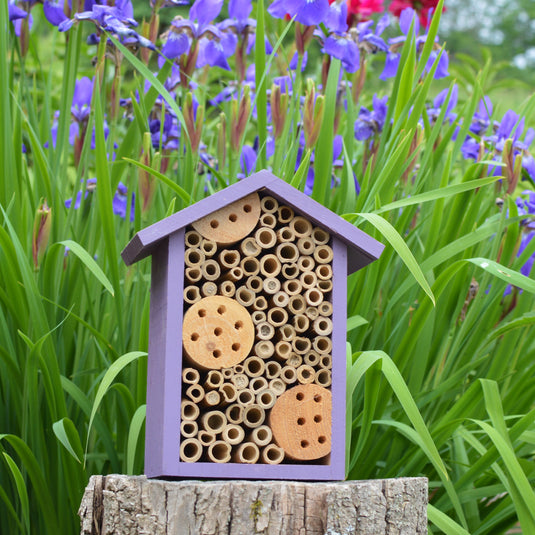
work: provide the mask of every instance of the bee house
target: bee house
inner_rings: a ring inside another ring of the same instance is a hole
[[[137,233],[121,255],[127,265],[151,255],[152,263],[145,458],[145,474],[150,477],[240,478],[261,479],[336,480],[345,478],[346,334],[347,275],[374,261],[382,253],[383,245],[269,172],[263,170]]]

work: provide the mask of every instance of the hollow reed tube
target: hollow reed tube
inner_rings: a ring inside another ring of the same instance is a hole
[[[277,223],[277,219],[274,215],[270,213],[266,213],[261,216],[259,220],[259,224],[263,227],[267,227],[272,229],[275,228],[275,227]]]
[[[297,266],[300,272],[305,272],[314,270],[315,266],[315,262],[313,258],[309,256],[303,256],[301,257],[300,257],[297,263]]]
[[[292,208],[288,206],[284,205],[278,207],[277,214],[277,216],[279,223],[284,225],[288,223],[292,220],[294,216],[294,212]]]
[[[260,273],[266,277],[276,277],[280,273],[281,269],[281,263],[279,259],[273,254],[267,254],[262,256],[260,262]]]
[[[251,356],[246,359],[243,363],[245,374],[251,377],[260,377],[264,373],[265,369],[265,364],[263,360],[257,356]]]
[[[189,267],[185,269],[185,277],[188,282],[192,283],[196,283],[200,281],[202,277],[202,272],[200,268],[198,267]]]
[[[298,267],[298,264],[293,263],[289,263],[287,264],[283,264],[281,269],[282,273],[282,275],[286,280],[290,280],[295,278],[299,275],[300,271]]]
[[[198,425],[196,421],[191,421],[185,420],[181,422],[181,433],[184,438],[192,438],[196,436],[198,432]]]
[[[242,241],[240,245],[240,249],[242,253],[245,257],[254,257],[259,255],[262,249],[261,248],[253,237],[247,237]]]
[[[315,249],[316,245],[311,238],[307,236],[305,237],[299,238],[296,245],[300,255],[304,255],[308,256],[312,255]]]
[[[296,330],[295,329],[292,325],[288,324],[278,327],[277,332],[280,339],[286,341],[290,341],[294,338],[296,334]]]
[[[277,242],[277,238],[276,234],[274,230],[268,227],[261,227],[255,232],[254,237],[259,247],[263,249],[269,249],[273,247]]]
[[[260,456],[260,452],[258,447],[255,443],[251,442],[245,442],[238,447],[233,457],[234,462],[242,463],[253,464],[257,462]]]
[[[221,432],[227,423],[226,415],[221,411],[215,410],[206,413],[202,416],[201,421],[203,428],[207,431],[216,434]]]
[[[213,462],[220,463],[228,463],[231,459],[231,453],[232,449],[230,444],[222,440],[217,440],[208,447],[208,455],[209,459]]]
[[[323,245],[328,243],[330,239],[330,236],[328,232],[323,229],[319,227],[314,227],[311,234],[311,237],[316,244],[319,245]]]
[[[279,260],[283,263],[295,263],[299,260],[300,252],[298,248],[294,243],[288,242],[279,244],[276,248],[276,255]]]
[[[261,426],[254,428],[251,432],[249,437],[251,441],[261,447],[265,446],[271,442],[273,438],[273,435],[270,427],[266,425],[261,425]]]
[[[187,438],[181,442],[180,447],[180,457],[181,461],[186,462],[197,462],[201,458],[203,451],[203,447],[199,440],[194,438]]]
[[[238,251],[234,250],[225,249],[220,252],[219,257],[219,264],[223,269],[228,270],[238,266],[241,260],[240,255]]]
[[[282,307],[286,307],[289,301],[289,296],[286,292],[282,291],[277,291],[271,298],[270,302],[271,306]]]
[[[254,347],[254,353],[262,359],[268,359],[273,355],[274,351],[274,343],[269,340],[263,340],[256,343]]]
[[[327,369],[321,369],[316,372],[314,382],[320,386],[327,388],[332,385],[332,377],[331,370]]]
[[[254,300],[253,305],[252,305],[254,310],[258,310],[263,311],[267,309],[268,307],[268,303],[266,299],[263,295],[258,295]]]
[[[184,288],[183,294],[183,298],[185,302],[189,304],[193,304],[201,300],[201,294],[198,287],[193,285],[189,285]]]
[[[318,245],[315,249],[313,254],[315,261],[319,264],[326,264],[332,262],[333,258],[333,252],[331,247],[327,245]]]
[[[317,288],[323,293],[325,294],[331,291],[332,291],[333,285],[332,280],[319,280],[317,284]]]
[[[218,391],[221,397],[221,404],[226,404],[234,402],[237,398],[238,392],[234,384],[229,383],[225,383],[221,385]]]
[[[283,394],[286,390],[286,383],[279,377],[277,377],[272,379],[269,383],[269,389],[274,392],[276,396],[279,396]]]
[[[285,325],[288,320],[288,315],[287,311],[283,308],[279,307],[273,307],[268,310],[267,315],[267,321],[276,328]]]
[[[327,317],[321,316],[313,321],[312,325],[313,331],[317,334],[321,336],[327,336],[331,334],[333,329],[333,324],[331,319]]]
[[[217,251],[217,244],[214,240],[203,239],[201,243],[200,248],[204,253],[207,258],[209,258],[213,256]]]
[[[252,312],[251,317],[252,320],[254,325],[257,325],[261,323],[266,321],[267,318],[266,313],[260,310],[256,310]]]
[[[314,382],[315,378],[315,373],[314,368],[308,365],[301,365],[297,370],[297,381],[301,384],[308,384]]]
[[[228,421],[232,424],[241,424],[243,421],[243,406],[235,403],[228,406],[225,411],[225,415]]]
[[[200,413],[199,407],[196,404],[189,400],[183,399],[181,405],[181,420],[196,420]]]
[[[280,464],[284,459],[284,450],[278,446],[274,444],[269,444],[262,449],[261,457],[262,461],[266,464]]]
[[[276,396],[274,392],[268,388],[267,388],[257,393],[256,400],[257,404],[261,407],[266,410],[272,408],[276,401]]]
[[[182,373],[182,381],[187,384],[194,384],[198,383],[200,379],[200,375],[198,370],[194,368],[190,367],[186,367],[188,368],[183,368]]]
[[[333,311],[333,304],[327,301],[323,301],[318,307],[318,311],[321,316],[327,317],[331,316]]]
[[[250,290],[244,286],[240,286],[236,291],[235,296],[235,300],[240,304],[245,307],[252,306],[255,301],[256,297],[255,293]]]
[[[295,237],[295,235],[292,229],[288,226],[280,228],[276,232],[277,242],[280,243],[288,243],[294,241]]]
[[[215,281],[220,277],[221,271],[220,265],[215,260],[211,259],[207,259],[202,263],[201,268],[202,274],[205,279],[209,281]]]
[[[304,237],[311,235],[313,228],[311,223],[305,218],[300,216],[296,216],[290,221],[289,226],[293,230],[295,235],[298,239]]]
[[[284,366],[281,371],[280,379],[285,383],[288,384],[292,384],[296,382],[297,380],[297,376],[296,369],[290,366]]]
[[[274,213],[278,211],[279,205],[278,200],[271,196],[265,196],[261,198],[260,203],[261,211],[264,213]]]
[[[262,278],[259,276],[250,276],[252,277],[248,277],[245,283],[247,288],[255,293],[262,291],[264,282]]]
[[[202,285],[201,289],[201,293],[203,297],[208,297],[212,296],[217,295],[217,292],[218,288],[216,283],[212,281],[207,281]]]
[[[204,398],[205,394],[205,392],[202,386],[198,384],[191,384],[186,390],[186,396],[190,399],[195,403],[200,403],[203,398]]]
[[[236,445],[242,443],[245,437],[245,433],[244,429],[240,426],[236,424],[227,424],[222,433],[222,437],[223,441],[231,445]]]
[[[244,409],[244,425],[252,429],[258,427],[264,423],[265,417],[265,410],[256,403],[248,404]]]
[[[256,335],[259,340],[269,340],[273,338],[275,333],[275,329],[271,324],[266,321],[263,321],[256,325]]]
[[[266,378],[261,376],[262,377],[256,377],[251,379],[249,386],[250,389],[255,395],[261,391],[266,389],[267,387],[268,389],[268,383]]]
[[[260,264],[259,260],[255,257],[250,256],[242,259],[240,266],[242,270],[244,276],[248,277],[252,276],[256,276],[260,271]]]
[[[191,248],[199,248],[203,238],[202,238],[201,234],[196,231],[192,230],[185,233],[185,243],[186,247]]]
[[[198,248],[187,248],[184,253],[184,261],[186,266],[191,267],[200,267],[204,263],[205,259],[205,254]]]

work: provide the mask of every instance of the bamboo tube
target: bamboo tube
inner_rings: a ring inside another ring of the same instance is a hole
[[[306,271],[300,275],[299,279],[304,289],[311,289],[315,287],[317,283],[317,275],[312,271]],[[322,281],[325,282],[327,281]]]
[[[271,196],[265,196],[260,199],[260,203],[261,211],[264,213],[274,213],[278,211],[279,205],[278,201],[273,197]]]
[[[303,217],[299,216],[295,216],[289,223],[290,228],[293,230],[295,235],[297,239],[311,235],[313,229],[312,225],[308,220]]]
[[[279,243],[287,243],[291,242],[295,240],[295,235],[293,231],[290,227],[282,227],[276,231],[277,241]]]
[[[202,400],[201,405],[204,407],[216,407],[220,404],[221,400],[220,392],[213,390],[210,391],[206,392]]]
[[[280,291],[281,285],[280,281],[277,278],[273,277],[268,277],[263,280],[262,286],[263,290],[268,294],[272,295],[277,293]]]
[[[254,353],[262,359],[268,359],[273,355],[274,351],[274,343],[269,340],[262,340],[264,341],[257,342],[254,347]]]
[[[269,340],[273,338],[275,333],[275,329],[271,324],[266,321],[264,321],[256,325],[256,337],[260,340]]]
[[[231,379],[231,381],[239,391],[247,387],[249,383],[249,379],[248,376],[243,373],[236,373]]]
[[[318,311],[321,316],[327,317],[331,316],[333,311],[333,304],[327,301],[323,301],[318,307]]]
[[[318,353],[323,354],[330,353],[332,349],[332,342],[329,337],[323,336],[318,336],[314,338],[313,347]]]
[[[325,355],[321,355],[320,359],[319,364],[322,369],[331,369],[332,367],[332,356],[329,354],[323,354]]]
[[[294,217],[294,213],[293,209],[288,206],[284,205],[280,206],[279,205],[278,211],[277,209],[279,223],[284,224],[286,224],[290,222]]]
[[[239,304],[245,307],[251,306],[255,302],[256,294],[244,286],[241,286],[236,290],[235,299]]]
[[[313,255],[316,246],[314,242],[309,236],[300,238],[299,238],[296,245],[298,250],[300,254],[308,256]]]
[[[275,357],[281,361],[285,361],[291,356],[292,350],[292,344],[288,341],[280,340],[275,346]]]
[[[253,403],[246,406],[244,410],[244,425],[252,429],[258,427],[264,423],[265,417],[265,413],[264,409],[257,404]]]
[[[254,325],[257,325],[261,323],[266,321],[267,317],[265,313],[265,312],[258,310],[252,312],[251,317],[252,320]]]
[[[241,251],[245,257],[255,257],[259,255],[262,249],[258,245],[253,237],[247,237],[241,242],[240,247]]]
[[[285,363],[287,366],[291,366],[295,368],[297,368],[302,365],[303,359],[301,355],[296,353],[292,353]]]
[[[204,398],[205,394],[205,392],[202,386],[198,384],[193,384],[188,387],[186,391],[186,396],[191,399],[194,403],[198,403]]]
[[[296,382],[297,380],[297,376],[296,369],[290,366],[284,366],[281,371],[280,379],[286,384],[292,384]]]
[[[296,264],[301,272],[306,272],[311,271],[313,270],[315,266],[315,262],[313,258],[309,256],[301,256]]]
[[[257,393],[256,400],[257,404],[261,407],[266,410],[271,408],[275,404],[276,400],[276,396],[274,392],[268,388],[266,388]]]
[[[297,381],[301,384],[308,384],[314,382],[315,378],[315,371],[311,366],[307,365],[301,365],[297,370]]]
[[[265,446],[271,442],[273,437],[272,432],[269,426],[265,425],[260,425],[262,426],[257,427],[251,431],[250,435],[250,439],[256,444],[261,447]]]
[[[222,398],[221,404],[228,404],[233,402],[237,399],[238,393],[235,385],[230,383],[226,382],[218,390]]]
[[[228,406],[225,411],[225,415],[228,421],[232,424],[241,424],[243,421],[243,407],[236,403]]]
[[[269,379],[273,379],[279,377],[281,372],[281,366],[278,362],[274,361],[269,361],[266,365],[266,377]]]
[[[280,273],[281,269],[281,263],[275,255],[271,254],[267,254],[262,256],[260,262],[260,272],[266,277],[276,277]]]
[[[279,260],[283,263],[294,263],[298,261],[300,255],[299,253],[300,251],[294,243],[288,242],[279,244],[276,249],[276,255]]]
[[[184,261],[187,267],[200,267],[205,261],[205,254],[198,248],[187,248],[184,253]]]
[[[268,307],[268,303],[265,297],[261,295],[256,297],[253,303],[253,309],[262,311],[267,309]]]
[[[254,403],[255,399],[253,392],[249,389],[242,389],[238,391],[237,403],[242,406],[245,407]]]
[[[200,430],[197,437],[203,446],[208,446],[216,441],[216,436],[214,433],[206,431],[207,430]]]
[[[282,307],[286,307],[289,301],[289,297],[287,293],[283,291],[277,291],[272,297],[270,302],[271,306]]]
[[[319,280],[317,284],[317,288],[324,294],[329,292],[332,291],[333,285],[331,280]]]
[[[214,259],[209,259],[204,261],[201,267],[201,271],[204,278],[209,281],[214,281],[218,279],[221,274],[221,270],[220,265]]]
[[[328,243],[330,239],[330,236],[328,232],[327,232],[323,229],[319,227],[315,227],[313,228],[311,236],[316,245],[323,245]]]
[[[279,307],[269,308],[267,315],[267,321],[275,327],[280,327],[284,325],[288,320],[288,315],[287,311],[283,308]]]
[[[218,410],[214,410],[205,413],[201,418],[201,422],[204,429],[209,432],[216,434],[221,433],[223,429],[227,424],[227,419],[224,413]]]
[[[287,280],[283,283],[282,287],[285,292],[290,296],[290,301],[293,296],[297,295],[301,292],[302,288],[302,285],[300,281],[296,279],[290,279],[292,280]]]
[[[231,298],[235,295],[236,287],[235,289],[235,284],[231,281],[230,280],[226,280],[221,283],[219,287],[219,292],[222,296]]]
[[[319,364],[320,360],[320,356],[316,351],[312,350],[311,350],[304,355],[304,360],[305,364],[306,364],[313,367]]]
[[[225,379],[230,379],[234,374],[233,370],[230,368],[225,368],[220,370],[222,374]]]
[[[233,456],[233,461],[238,463],[255,464],[258,460],[260,456],[260,452],[258,446],[252,442],[245,442],[240,445],[236,451]]]
[[[202,237],[197,231],[193,230],[192,230],[185,233],[185,246],[189,248],[199,248],[203,238]]]
[[[332,279],[333,275],[332,268],[330,265],[326,264],[320,264],[320,265],[316,267],[315,272],[319,280],[328,280]]]
[[[266,213],[261,216],[259,220],[259,224],[263,227],[267,227],[272,229],[275,228],[277,221],[276,217],[272,214],[270,213]]]
[[[230,281],[234,283],[237,282],[242,279],[244,275],[244,270],[240,267],[235,267],[228,271],[227,273],[223,275],[222,280],[226,281]]]
[[[183,298],[185,302],[189,304],[193,304],[201,300],[201,294],[198,287],[193,285],[190,285],[185,288],[184,289],[183,294]]]
[[[238,364],[234,366],[233,367],[233,371],[235,375],[242,374],[244,374],[244,369],[243,365],[239,364]]]
[[[284,459],[284,450],[276,445],[274,444],[269,444],[262,450],[261,457],[263,463],[268,464],[280,464]]]
[[[333,329],[333,324],[331,319],[326,317],[320,316],[314,320],[312,325],[313,331],[317,334],[321,336],[327,336],[331,334]]]
[[[201,293],[203,297],[208,297],[212,296],[217,295],[217,289],[218,291],[217,285],[216,283],[212,281],[208,281],[203,284],[201,288]]]
[[[249,388],[255,395],[264,390],[268,388],[268,383],[266,378],[264,377],[254,377],[250,382]]]
[[[186,420],[181,422],[181,435],[185,438],[192,438],[196,436],[198,432],[198,426],[196,421],[188,421]]]
[[[187,368],[183,368],[182,373],[182,381],[187,384],[194,384],[198,383],[200,379],[200,375],[198,370],[194,368],[188,367]]]
[[[309,338],[301,337],[296,337],[292,342],[292,346],[294,351],[298,354],[303,355],[310,351],[311,347],[311,342]]]
[[[236,250],[232,250],[226,249],[221,251],[218,258],[221,268],[228,270],[238,266],[241,260],[239,252]]]
[[[264,373],[265,369],[265,364],[263,360],[257,356],[251,356],[246,359],[243,363],[245,374],[251,377],[260,377]]]
[[[247,288],[255,293],[256,293],[260,292],[263,288],[263,281],[261,277],[257,276],[252,276],[247,278],[246,283],[245,283]]]
[[[211,240],[203,239],[201,243],[200,248],[204,253],[207,258],[214,256],[217,251],[217,244],[215,241]]]
[[[309,328],[310,321],[309,320],[307,316],[302,314],[296,314],[293,318],[293,326],[296,333],[302,333],[306,332]]]
[[[298,266],[297,264],[290,263],[288,264],[283,264],[282,267],[282,275],[286,280],[290,280],[295,278],[299,275],[299,271]]]
[[[323,300],[323,293],[315,288],[311,288],[306,291],[304,295],[306,301],[309,306],[318,306]]]
[[[314,307],[310,306],[311,307],[307,307],[305,311],[305,314],[309,320],[315,320],[319,315],[318,307]]]
[[[331,386],[332,382],[332,377],[331,370],[325,369],[321,369],[316,372],[314,382],[320,386],[327,388]]]
[[[181,420],[196,420],[200,413],[199,407],[196,404],[189,400],[183,399],[181,403]]]
[[[269,383],[269,389],[274,392],[276,396],[279,396],[285,392],[286,388],[286,383],[279,377],[277,377],[272,379]]]
[[[222,433],[222,438],[225,443],[232,445],[236,445],[242,443],[245,437],[245,432],[241,426],[234,424],[228,424],[225,428]]]
[[[254,237],[256,242],[260,248],[264,249],[268,249],[272,248],[276,244],[277,240],[276,234],[274,230],[268,227],[260,227],[255,233]]]
[[[279,336],[281,340],[287,341],[291,341],[295,336],[296,332],[294,327],[288,324],[281,326],[277,331]]]
[[[188,438],[185,440],[181,441],[180,448],[180,457],[181,461],[186,462],[194,462],[198,461],[201,457],[203,452],[203,447],[199,440],[192,438]]]
[[[306,309],[306,305],[307,303],[302,295],[294,295],[290,297],[289,303],[287,308],[291,313],[296,314],[302,314]]]
[[[244,276],[248,277],[257,275],[260,271],[260,264],[259,260],[255,257],[250,256],[242,259],[240,265]]]
[[[187,281],[191,283],[195,283],[200,281],[202,277],[202,272],[200,268],[196,267],[185,268],[185,277]]]
[[[209,459],[213,462],[220,463],[228,463],[231,459],[231,445],[226,442],[222,440],[217,440],[209,446],[208,451],[208,455]]]
[[[320,245],[315,248],[313,256],[317,263],[322,264],[326,264],[332,262],[333,258],[333,252],[331,247],[327,245]]]

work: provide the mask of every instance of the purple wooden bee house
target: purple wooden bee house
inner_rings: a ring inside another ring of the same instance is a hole
[[[263,170],[137,233],[121,254],[127,266],[151,254],[152,268],[145,456],[145,474],[150,477],[182,477],[315,480],[342,480],[345,476],[346,331],[347,276],[380,257],[383,245],[269,172]]]

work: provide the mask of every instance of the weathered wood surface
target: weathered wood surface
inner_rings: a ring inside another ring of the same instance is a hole
[[[134,534],[177,535],[378,535],[410,535],[427,533],[427,478],[413,478],[341,482],[233,481],[174,481],[150,480],[143,476],[110,475],[106,476],[92,476],[85,492],[79,511],[82,535],[119,535]]]

